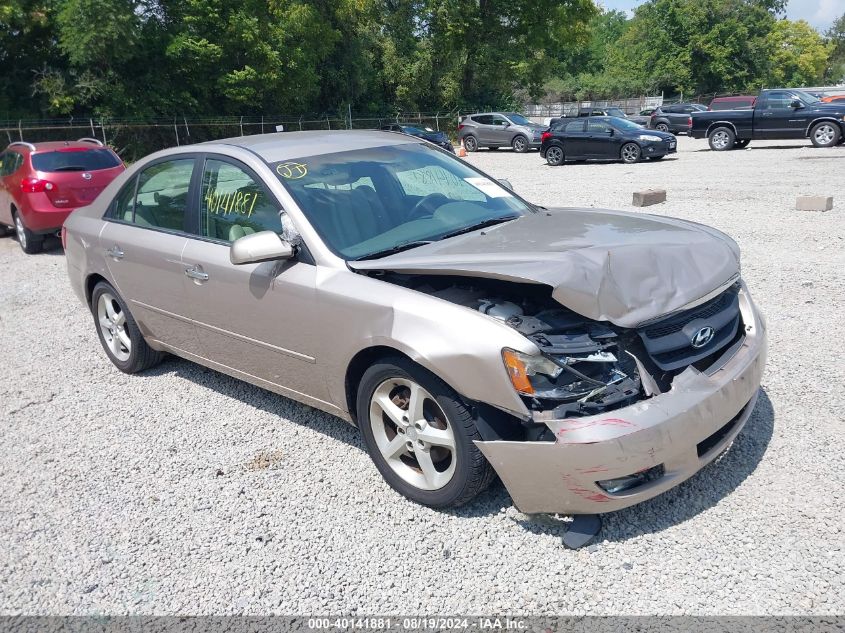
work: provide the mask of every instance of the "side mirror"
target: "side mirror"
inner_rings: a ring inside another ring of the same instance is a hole
[[[500,184],[507,189],[511,191],[515,191],[512,185],[509,180],[505,179],[498,179],[498,183]]]
[[[263,231],[247,235],[234,241],[230,248],[230,260],[232,264],[237,265],[289,259],[294,256],[294,247],[288,242],[284,240],[276,233],[272,231]]]
[[[791,106],[794,109],[799,109],[804,108],[804,104],[799,100],[797,99],[792,101]]]

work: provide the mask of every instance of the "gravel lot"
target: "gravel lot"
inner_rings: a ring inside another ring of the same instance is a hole
[[[99,346],[91,319],[69,289],[61,249],[27,258],[11,238],[0,239],[0,408],[4,427],[0,440],[0,603],[3,613],[50,614],[267,614],[553,613],[558,614],[845,614],[844,487],[845,283],[845,148],[818,151],[797,143],[755,143],[748,150],[722,154],[705,151],[706,142],[681,138],[679,156],[659,163],[546,166],[536,153],[482,152],[468,158],[538,204],[629,208],[634,189],[666,187],[670,201],[650,210],[710,224],[736,237],[744,251],[744,276],[770,323],[770,354],[762,398],[748,426],[725,456],[683,485],[653,501],[605,518],[602,540],[584,551],[568,551],[560,544],[565,521],[520,514],[499,484],[470,506],[449,514],[412,505],[389,489],[370,462],[355,429],[327,415],[182,360],[172,359],[140,376],[127,377],[114,369]],[[799,194],[835,195],[837,208],[826,214],[793,211]]]

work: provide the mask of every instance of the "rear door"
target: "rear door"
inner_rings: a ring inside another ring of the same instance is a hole
[[[586,124],[589,119],[584,118],[580,118],[567,123],[561,132],[564,140],[564,152],[567,159],[574,159],[588,156],[589,146],[589,140],[586,131]]]
[[[194,180],[195,155],[181,155],[157,161],[148,166],[122,188],[112,204],[100,235],[100,245],[104,252],[110,275],[145,336],[172,346],[181,351],[196,354],[200,352],[195,328],[189,318],[186,269],[182,261],[182,254],[187,242],[187,228],[189,224],[189,192],[197,186]]]
[[[16,159],[16,153],[10,150],[0,154],[0,223],[10,226],[12,225],[11,211],[12,199],[10,191],[8,190],[9,184],[9,177]]]
[[[45,193],[56,208],[76,208],[90,204],[109,183],[126,168],[121,161],[109,148],[70,146],[53,150],[38,151],[31,154],[31,163],[37,177],[49,181],[54,186]]]
[[[220,155],[208,155],[205,159],[197,197],[198,220],[192,237],[188,240],[183,256],[183,263],[194,272],[188,282],[186,298],[190,308],[190,316],[196,323],[204,357],[222,366],[292,391],[322,400],[328,400],[327,385],[322,372],[316,365],[316,348],[319,341],[331,333],[324,333],[314,319],[319,310],[316,288],[317,267],[301,254],[292,260],[241,265],[232,265],[229,254],[231,243],[240,237],[262,231],[281,232],[280,205],[252,170],[238,161]]]

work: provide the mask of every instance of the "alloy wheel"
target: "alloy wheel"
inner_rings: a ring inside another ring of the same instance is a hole
[[[668,133],[669,131],[669,127],[665,124],[658,124],[656,129],[661,132]]]
[[[524,152],[526,149],[527,143],[525,139],[521,137],[517,137],[513,143],[513,147],[516,152]]]
[[[563,160],[563,153],[561,148],[554,146],[547,149],[546,154],[546,158],[548,163],[552,165],[559,165]]]
[[[376,444],[389,467],[407,483],[421,490],[437,490],[447,485],[454,475],[456,466],[456,442],[454,433],[445,414],[432,395],[420,385],[411,380],[403,378],[390,378],[379,385],[373,393],[370,404],[370,424]]]
[[[632,163],[637,161],[640,157],[640,151],[638,146],[632,143],[629,143],[622,148],[622,159],[627,163]]]
[[[730,142],[730,138],[729,134],[725,131],[719,131],[714,134],[712,138],[712,142],[714,147],[720,150],[727,148]]]
[[[15,214],[14,220],[17,238],[20,245],[25,250],[27,246],[26,233],[25,228],[19,215]]]
[[[117,360],[124,362],[128,360],[131,354],[131,341],[126,325],[126,317],[115,297],[106,291],[99,298],[97,305],[97,318],[101,333],[109,351]]]
[[[836,136],[836,132],[832,126],[828,124],[825,124],[820,126],[815,130],[814,137],[817,143],[821,145],[828,145],[832,144]]]

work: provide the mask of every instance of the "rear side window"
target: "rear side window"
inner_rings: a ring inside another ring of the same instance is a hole
[[[135,197],[134,223],[141,226],[153,227],[176,231],[184,231],[188,202],[188,196],[194,163],[194,158],[162,162],[152,165],[141,172],[138,180],[137,193]]]
[[[94,171],[113,168],[120,165],[120,161],[114,153],[104,148],[69,148],[53,151],[36,153],[31,156],[33,167],[36,171],[51,172]]]
[[[583,132],[584,130],[585,122],[582,120],[578,121],[574,121],[567,124],[565,128],[565,132],[572,133]]]
[[[23,164],[23,155],[13,151],[8,151],[0,156],[0,176],[7,176],[12,174]]]
[[[491,125],[493,123],[493,119],[492,115],[480,115],[471,117],[471,120],[479,124],[487,125]]]

